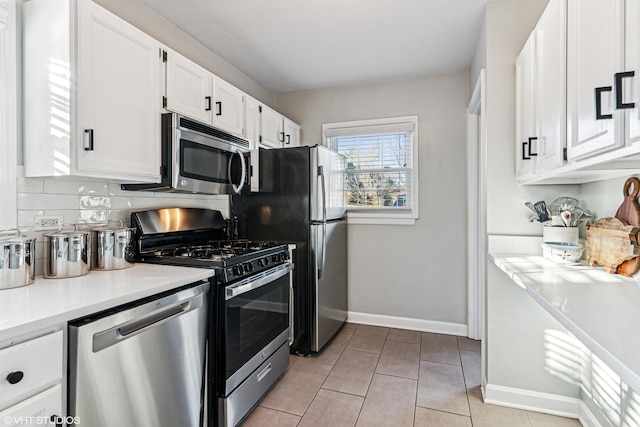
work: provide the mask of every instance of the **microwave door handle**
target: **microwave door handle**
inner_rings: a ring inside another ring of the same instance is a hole
[[[246,176],[246,163],[242,151],[238,148],[236,148],[236,153],[239,155],[241,163],[241,177],[240,182],[238,186],[232,183],[233,190],[236,194],[240,194],[241,191],[244,185],[245,180]],[[231,162],[230,160],[228,169],[229,176],[229,180],[231,183]]]

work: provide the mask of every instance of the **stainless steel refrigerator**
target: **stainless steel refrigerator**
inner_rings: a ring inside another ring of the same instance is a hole
[[[306,355],[320,350],[331,338],[345,321],[347,314],[347,229],[344,188],[345,157],[321,146],[259,150],[259,162],[254,163],[253,173],[259,175],[259,192],[243,189],[242,194],[231,196],[231,213],[238,218],[239,237],[261,240],[270,240],[297,244],[293,257],[295,266],[293,277],[293,341],[291,347],[292,352]]]

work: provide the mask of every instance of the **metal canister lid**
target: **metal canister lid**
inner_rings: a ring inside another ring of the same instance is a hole
[[[109,220],[106,225],[102,225],[91,229],[92,231],[101,232],[122,232],[132,230],[135,228],[125,226],[122,220]],[[113,223],[118,225],[109,225]]]
[[[80,237],[85,236],[91,234],[86,231],[77,230],[76,225],[69,225],[73,227],[73,230],[64,231],[64,227],[55,231],[52,231],[47,233],[43,233],[43,236],[48,237]]]
[[[21,234],[16,230],[4,230],[0,232],[0,244],[13,243],[24,243],[32,241],[35,241],[35,238],[31,238]]]

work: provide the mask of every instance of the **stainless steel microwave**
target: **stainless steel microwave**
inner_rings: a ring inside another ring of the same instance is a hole
[[[161,135],[162,151],[161,181],[157,183],[122,184],[121,189],[135,191],[141,190],[152,191],[184,192],[208,194],[226,194],[239,193],[250,178],[250,141],[245,138],[199,122],[175,113],[164,113],[161,119],[162,130]]]

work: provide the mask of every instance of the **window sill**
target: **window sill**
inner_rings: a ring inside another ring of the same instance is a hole
[[[413,215],[398,215],[370,214],[355,213],[349,212],[347,214],[348,224],[353,225],[404,225],[411,226],[415,225],[416,219]]]

